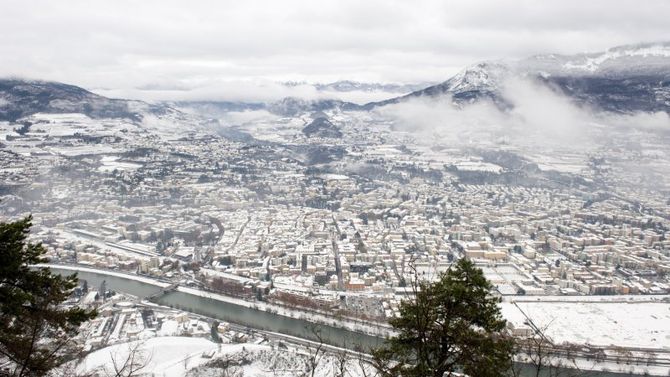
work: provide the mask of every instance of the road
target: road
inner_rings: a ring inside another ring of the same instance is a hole
[[[228,253],[233,250],[236,246],[244,231],[246,227],[250,221],[251,220],[251,216],[250,215],[247,219],[247,221],[243,224],[238,233],[233,243],[227,250]]]
[[[339,249],[337,245],[337,240],[340,238],[341,232],[334,215],[332,217],[333,221],[336,231],[336,233],[331,232],[331,241],[334,255],[334,259],[338,281],[338,291],[344,291],[345,289],[344,285],[344,281],[339,253]]]

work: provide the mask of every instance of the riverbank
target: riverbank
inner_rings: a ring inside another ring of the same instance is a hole
[[[246,308],[265,312],[318,324],[326,325],[385,339],[393,334],[392,326],[381,324],[375,324],[368,321],[358,321],[330,316],[316,312],[311,312],[260,301],[250,301],[189,287],[177,286],[173,291],[218,301]],[[68,265],[52,264],[43,264],[39,267],[48,267],[52,269],[58,269],[81,273],[94,273],[126,279],[141,283],[152,285],[159,289],[164,289],[170,287],[170,283],[164,282],[146,277],[115,271]],[[161,301],[160,294],[155,300]],[[171,291],[164,294],[169,295]]]
[[[258,305],[259,304],[187,287],[179,287],[158,297],[157,303],[202,315],[250,327],[310,340],[319,340],[313,330],[318,329],[320,339],[329,344],[352,349],[357,346],[367,349],[379,345],[383,340],[381,336],[371,335],[363,331],[370,329],[355,323],[335,322],[329,317],[317,315],[303,315],[300,311],[288,310],[280,312],[281,307],[275,308],[272,304]],[[109,288],[143,297],[154,295],[156,291],[169,287],[169,283],[140,276],[113,271],[100,270],[87,267],[56,265],[43,265],[56,273],[67,274],[78,271],[80,279],[89,280],[89,284],[100,284],[104,279]],[[668,364],[658,365],[651,359],[644,363],[631,364],[622,358],[618,363],[616,359],[597,362],[587,359],[576,359],[576,366],[593,370],[608,370],[609,372],[589,373],[590,375],[608,377],[634,375],[647,375],[668,376]]]

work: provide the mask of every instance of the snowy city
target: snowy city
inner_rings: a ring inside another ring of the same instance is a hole
[[[380,347],[401,333],[396,324],[426,287],[437,287],[469,260],[490,284],[486,299],[496,303],[504,328],[498,331],[518,343],[512,360],[526,377],[549,365],[561,370],[536,375],[557,376],[579,371],[595,376],[670,376],[670,43],[631,40],[583,53],[561,48],[470,61],[448,75],[418,76],[405,81],[284,78],[245,89],[253,93],[266,90],[277,98],[220,98],[210,94],[210,86],[197,87],[195,98],[141,96],[153,83],[129,88],[106,81],[89,85],[55,75],[23,79],[18,68],[0,74],[0,133],[0,221],[3,225],[30,218],[29,242],[44,246],[44,259],[27,267],[61,276],[77,273],[76,288],[70,289],[60,308],[91,310],[95,317],[78,325],[75,337],[57,353],[66,356],[50,376],[301,376],[336,377],[410,375],[377,373]],[[0,371],[8,376],[44,375],[15,373],[16,361],[1,340]],[[208,72],[228,64],[175,60]],[[539,365],[531,347],[539,338],[548,364]],[[146,74],[160,64],[147,58],[137,69]],[[444,376],[467,375],[468,368],[461,366]],[[3,275],[0,290],[11,286]]]

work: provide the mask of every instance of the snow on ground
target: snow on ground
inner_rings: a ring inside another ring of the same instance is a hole
[[[600,346],[612,346],[649,348],[670,350],[670,304],[661,302],[607,302],[506,302],[502,303],[502,311],[506,319],[516,325],[521,325],[529,317],[538,328],[546,328],[545,332],[556,344],[566,342],[580,344],[588,344]]]
[[[201,376],[222,376],[225,368],[227,375],[241,375],[249,377],[261,377],[269,375],[292,377],[301,375],[309,365],[307,362],[309,353],[301,348],[273,348],[266,345],[248,344],[218,344],[203,338],[181,337],[156,337],[144,341],[124,343],[110,346],[90,353],[77,367],[77,374],[96,372],[103,376],[113,374],[113,359],[119,364],[128,359],[131,351],[138,345],[136,354],[144,367],[140,371],[141,375],[168,377]],[[325,377],[334,376],[339,366],[336,355],[324,356],[320,359],[314,376]],[[356,360],[349,360],[347,368],[354,373],[360,368]]]
[[[163,336],[169,336],[178,334],[179,330],[179,323],[175,320],[165,320],[162,324],[160,330],[158,331],[158,335]]]
[[[509,302],[536,302],[540,301],[545,302],[570,302],[574,303],[591,302],[597,303],[616,302],[623,303],[627,302],[632,303],[644,302],[659,303],[670,303],[670,295],[607,295],[595,296],[589,295],[581,296],[559,295],[549,295],[541,297],[531,296],[517,296],[504,298],[504,301]]]
[[[500,173],[504,170],[501,166],[490,163],[484,162],[479,162],[467,161],[465,162],[461,162],[456,165],[457,169],[461,171],[478,171],[494,173]]]
[[[115,170],[134,170],[138,169],[143,166],[140,164],[128,162],[118,161],[120,157],[116,156],[103,156],[100,161],[102,165],[97,170],[101,172],[111,172]]]
[[[154,376],[179,377],[184,376],[187,371],[210,360],[201,356],[206,353],[218,350],[219,345],[204,338],[176,337],[155,337],[139,343],[139,347],[136,355],[143,359],[142,364],[147,364],[141,371],[147,373],[151,372]],[[114,345],[95,351],[86,356],[77,368],[77,372],[81,374],[97,370],[101,371],[102,375],[113,370],[113,359],[120,363],[126,360],[132,350],[139,342],[131,342]]]
[[[230,345],[224,346],[223,350],[213,357],[211,362],[191,370],[187,373],[185,377],[218,377],[224,375],[233,377],[263,377],[267,376],[284,377],[298,377],[308,375],[313,375],[314,377],[357,376],[371,375],[371,369],[369,365],[365,366],[366,373],[363,373],[362,366],[356,357],[341,357],[335,354],[325,354],[317,357],[317,364],[312,374],[310,364],[310,355],[315,355],[302,348],[293,346],[278,348],[245,344],[240,351],[239,344],[236,352],[232,352]]]
[[[332,324],[336,322],[338,326],[349,330],[366,333],[372,335],[390,336],[392,330],[390,326],[385,324],[362,321],[355,321],[338,318],[320,313],[293,309],[282,306],[270,304],[265,302],[254,302],[232,297],[183,286],[178,286],[177,291],[193,295],[225,302],[250,308],[254,308],[263,311],[271,311],[277,314],[293,318],[303,318],[312,322]],[[38,267],[50,267],[56,269],[87,272],[102,274],[133,280],[154,285],[163,288],[169,286],[169,284],[145,277],[137,275],[86,267],[78,266],[50,264],[42,264]]]
[[[154,285],[158,287],[165,288],[169,286],[169,283],[161,282],[154,279],[133,274],[119,272],[106,270],[102,270],[98,268],[89,268],[81,266],[64,265],[56,264],[40,264],[35,267],[47,267],[55,269],[66,270],[75,272],[79,271],[83,272],[87,272],[97,274],[103,274],[136,281],[143,283]]]
[[[276,314],[288,317],[305,319],[314,323],[332,324],[348,330],[365,333],[369,335],[381,336],[385,337],[391,335],[393,331],[389,324],[364,321],[354,321],[330,316],[317,312],[312,312],[285,307],[264,302],[254,302],[232,297],[183,286],[178,286],[177,291],[193,295],[230,303],[263,311],[270,311]]]
[[[325,180],[347,180],[351,179],[351,178],[345,175],[337,174],[323,174],[319,176]]]
[[[121,130],[135,127],[126,120],[118,119],[93,119],[83,114],[77,113],[65,113],[61,114],[43,113],[36,113],[25,119],[33,123],[29,131],[29,135],[47,135],[53,137],[57,137],[72,136],[78,134],[105,136],[110,136],[119,135]],[[83,154],[99,154],[101,149],[109,148],[109,146],[101,145],[90,145]],[[65,147],[61,149],[72,149]],[[57,148],[54,150],[59,150],[62,148]]]

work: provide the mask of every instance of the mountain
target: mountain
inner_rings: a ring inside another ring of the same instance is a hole
[[[546,54],[515,61],[496,61],[482,62],[466,68],[444,82],[386,100],[363,105],[336,99],[321,99],[307,100],[290,97],[271,103],[218,102],[211,101],[150,104],[139,101],[106,98],[76,86],[53,82],[10,79],[0,79],[0,121],[14,121],[36,113],[81,113],[93,118],[119,118],[140,122],[148,116],[191,120],[185,113],[205,115],[213,118],[230,111],[265,110],[284,117],[329,110],[352,111],[370,109],[415,98],[448,96],[459,105],[485,100],[491,101],[503,109],[513,106],[505,96],[505,85],[508,80],[516,78],[532,79],[571,99],[577,104],[607,111],[625,113],[641,111],[652,112],[662,111],[670,112],[670,42],[619,46],[603,52],[571,55]],[[416,87],[397,84],[362,83],[354,81],[340,81],[327,84],[314,84],[318,91],[329,92],[380,91],[403,93]],[[185,109],[184,113],[173,108]],[[297,83],[285,85],[303,85]]]
[[[359,105],[334,99],[306,100],[290,97],[269,104],[261,103],[206,101],[167,102],[160,104],[151,104],[135,100],[113,99],[98,95],[80,87],[56,82],[14,79],[0,79],[0,121],[14,122],[22,118],[38,113],[82,113],[94,119],[107,118],[127,119],[134,122],[140,122],[148,115],[161,117],[188,118],[186,113],[197,114],[206,114],[212,117],[231,111],[266,110],[278,115],[290,117],[306,112],[315,112],[334,109],[349,110],[360,109]],[[180,111],[174,108],[185,110]]]
[[[328,92],[352,92],[356,91],[363,92],[371,92],[402,93],[407,93],[419,90],[433,84],[431,83],[417,83],[411,84],[389,83],[366,82],[362,82],[350,80],[340,80],[335,82],[325,83],[311,83],[304,81],[292,81],[284,82],[281,84],[288,87],[307,86],[313,86],[317,91]]]
[[[128,123],[140,126],[141,129],[169,133],[171,137],[197,131],[207,131],[218,127],[218,122],[212,119],[208,119],[196,114],[183,112],[165,104],[152,104],[136,100],[114,99],[101,96],[76,86],[55,82],[13,79],[0,79],[0,121],[6,121],[12,123],[21,122],[28,128],[33,121],[28,118],[38,113],[47,115],[47,120],[50,114],[82,114],[92,119],[99,119],[116,120],[108,124],[118,125],[120,130],[126,128]],[[75,117],[71,121],[79,124],[83,129],[87,127],[88,122]]]
[[[314,84],[315,88],[320,91],[347,92],[357,91],[366,92],[376,92],[399,93],[408,93],[422,89],[430,85],[429,83],[409,84],[379,83],[370,83],[347,80],[343,80],[330,83],[320,83]]]
[[[266,104],[259,102],[245,102],[223,101],[175,101],[169,102],[167,101],[163,103],[170,107],[175,108],[190,113],[198,114],[213,118],[221,117],[230,112],[254,111],[266,109]]]
[[[275,114],[285,116],[293,116],[305,112],[316,112],[334,109],[347,110],[359,110],[362,106],[352,103],[333,99],[311,100],[306,100],[292,97],[288,97],[267,105],[267,110]]]
[[[124,118],[136,121],[141,120],[141,116],[130,101],[115,99],[111,99],[98,95],[76,86],[53,82],[12,79],[0,79],[0,121],[8,121],[13,122],[21,118],[37,113],[81,113],[93,118]]]
[[[619,112],[652,111],[670,111],[670,42],[633,45],[616,47],[603,52],[572,55],[539,55],[517,61],[484,62],[468,67],[453,77],[442,83],[409,94],[384,101],[366,104],[364,108],[368,109],[420,97],[431,97],[450,95],[456,105],[487,99],[502,107],[510,106],[502,94],[502,89],[507,80],[515,78],[527,78],[534,79],[571,98],[577,103],[608,111]]]
[[[302,132],[308,137],[335,138],[341,138],[343,135],[342,131],[335,125],[324,115],[320,115],[315,118],[312,122],[302,129]]]
[[[164,101],[168,106],[213,117],[217,117],[227,112],[233,111],[238,112],[243,111],[266,110],[277,115],[290,117],[300,113],[330,110],[334,109],[347,110],[362,110],[360,103],[370,100],[371,96],[356,97],[347,95],[355,92],[372,93],[378,98],[387,98],[416,91],[426,87],[431,84],[405,84],[362,82],[346,80],[327,83],[310,83],[303,81],[292,81],[284,82],[280,84],[287,87],[312,86],[322,99],[306,99],[289,96],[272,102],[216,101]],[[347,96],[354,101],[347,100]]]

